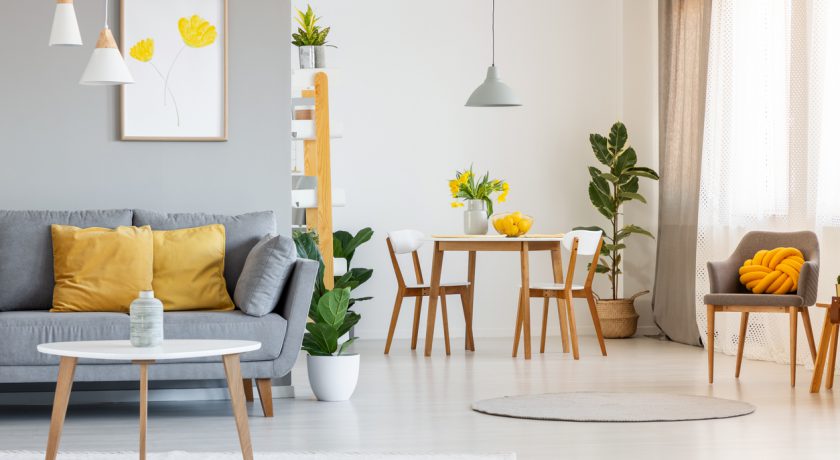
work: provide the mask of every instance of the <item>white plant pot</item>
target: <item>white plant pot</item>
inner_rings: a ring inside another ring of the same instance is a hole
[[[358,381],[360,357],[357,353],[352,355],[330,356],[317,356],[307,355],[307,368],[311,388],[318,400],[323,401],[344,401],[349,400],[355,389]]]

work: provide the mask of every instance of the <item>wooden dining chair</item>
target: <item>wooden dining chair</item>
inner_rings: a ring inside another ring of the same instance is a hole
[[[567,354],[569,347],[569,337],[571,336],[572,351],[575,360],[579,360],[579,351],[573,302],[573,298],[585,298],[588,304],[603,357],[608,355],[595,302],[592,285],[603,241],[603,234],[599,231],[576,230],[564,234],[562,245],[571,253],[565,281],[561,283],[538,283],[529,285],[528,298],[544,298],[540,351],[544,353],[545,347],[550,298],[556,299],[560,324],[563,352]],[[574,274],[578,255],[591,257],[585,281],[581,284],[574,284]],[[517,313],[513,353],[513,357],[517,355],[523,320],[521,306]],[[563,279],[562,258],[558,257],[555,268],[558,279]],[[522,287],[520,285],[520,299]],[[525,337],[526,341],[531,337]]]
[[[400,230],[389,233],[386,242],[398,284],[398,288],[387,337],[384,353],[389,353],[393,337],[403,301],[407,297],[415,297],[415,305],[411,341],[411,350],[416,349],[423,297],[428,297],[430,293],[430,285],[424,282],[419,257],[417,250],[422,247],[424,240],[424,233],[414,230]],[[446,295],[459,295],[463,307],[466,325],[465,348],[470,351],[475,351],[472,333],[472,305],[469,289],[470,282],[448,282],[440,284],[440,297],[446,354],[450,355],[450,346]],[[404,279],[397,255],[411,253],[416,282],[410,284]]]

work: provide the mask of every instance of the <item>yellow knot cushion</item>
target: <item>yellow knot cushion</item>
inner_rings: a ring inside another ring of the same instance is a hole
[[[138,296],[139,291],[150,289],[152,285],[153,267],[153,240],[151,227],[86,228],[63,225],[51,225],[55,284],[51,312],[128,312],[130,303]]]
[[[739,269],[740,282],[755,294],[785,294],[797,290],[800,270],[804,262],[802,252],[795,248],[780,247],[770,250],[759,250],[752,259],[747,259]]]
[[[152,284],[155,295],[163,304],[165,311],[203,310],[222,311],[234,310],[234,305],[227,291],[224,275],[225,243],[225,226],[218,224],[199,227],[164,231],[153,231],[154,249],[154,276]]]

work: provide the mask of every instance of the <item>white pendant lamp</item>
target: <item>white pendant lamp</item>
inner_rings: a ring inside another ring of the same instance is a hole
[[[99,35],[96,47],[80,80],[80,84],[87,85],[114,85],[134,83],[134,79],[131,75],[122,56],[119,51],[111,31],[108,26],[108,0],[105,1],[105,24]]]
[[[492,64],[488,68],[485,81],[473,91],[465,105],[468,107],[503,107],[522,106],[521,101],[511,88],[500,80],[498,71],[495,65],[495,0],[492,0],[492,23],[491,27],[492,35]]]
[[[49,46],[82,46],[82,41],[74,9],[73,0],[57,0],[49,42]]]

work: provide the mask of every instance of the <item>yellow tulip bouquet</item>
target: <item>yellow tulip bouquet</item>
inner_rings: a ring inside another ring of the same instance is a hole
[[[487,217],[493,214],[493,202],[492,195],[495,193],[500,193],[496,198],[498,202],[505,202],[510,188],[509,184],[505,181],[501,179],[490,179],[487,171],[481,179],[477,179],[471,167],[462,171],[456,171],[455,178],[449,181],[449,185],[452,198],[455,199],[450,205],[454,208],[464,207],[464,202],[459,200],[480,200],[486,202]]]

